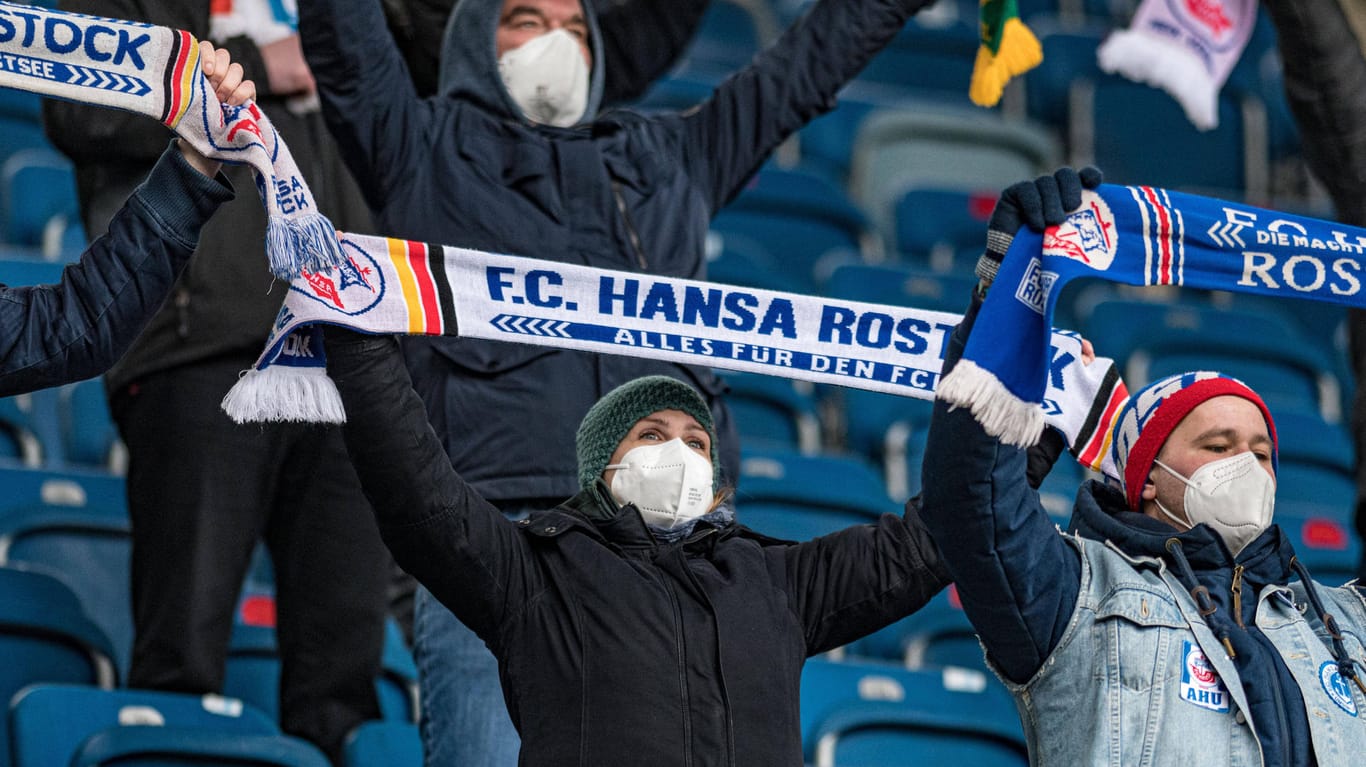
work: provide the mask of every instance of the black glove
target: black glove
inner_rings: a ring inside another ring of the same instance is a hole
[[[1031,488],[1037,490],[1066,448],[1066,439],[1061,432],[1053,428],[1046,428],[1038,443],[1028,448],[1026,452],[1027,462],[1027,481]]]
[[[1078,172],[1069,167],[1061,168],[1051,175],[1041,176],[1035,180],[1016,183],[1005,190],[995,207],[989,222],[985,252],[978,261],[975,272],[979,279],[979,288],[983,295],[995,278],[1000,264],[1016,233],[1023,224],[1041,232],[1045,227],[1062,224],[1068,213],[1080,207],[1083,189],[1094,189],[1102,183],[1102,174],[1099,169],[1089,166]]]

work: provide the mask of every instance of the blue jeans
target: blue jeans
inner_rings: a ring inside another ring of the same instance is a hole
[[[516,767],[520,748],[520,738],[509,717],[501,688],[496,659],[481,639],[460,621],[424,587],[419,585],[416,590],[414,608],[414,657],[419,677],[421,708],[420,725],[425,767]],[[534,508],[549,508],[554,502],[543,504],[513,504],[503,510],[508,519],[515,521],[526,517]]]
[[[426,767],[459,767],[470,765],[493,767],[516,767],[521,741],[509,718],[501,689],[496,660],[485,644],[422,586],[418,586],[415,597],[414,634],[414,655],[419,677],[421,706],[420,728]]]

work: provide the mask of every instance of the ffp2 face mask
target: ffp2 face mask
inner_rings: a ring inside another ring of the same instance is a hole
[[[660,444],[638,446],[627,452],[620,463],[604,467],[616,470],[610,485],[613,495],[619,502],[633,504],[648,525],[664,529],[672,529],[707,513],[713,499],[713,471],[710,461],[695,452],[679,438]]]
[[[578,40],[566,30],[558,29],[533,38],[517,48],[505,52],[499,59],[499,71],[508,93],[529,121],[560,127],[569,127],[582,120],[587,106],[589,82],[589,70]]]
[[[1186,514],[1191,525],[1205,523],[1219,534],[1235,557],[1253,540],[1270,526],[1274,511],[1275,481],[1260,464],[1255,453],[1245,452],[1202,465],[1187,479],[1160,461],[1153,462],[1186,485],[1184,500]],[[1180,521],[1159,502],[1157,507],[1172,520]]]

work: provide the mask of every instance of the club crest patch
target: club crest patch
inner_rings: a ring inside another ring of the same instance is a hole
[[[1347,680],[1341,675],[1337,662],[1327,661],[1320,666],[1319,677],[1322,687],[1332,701],[1340,708],[1353,717],[1357,717],[1357,707]]]
[[[1107,203],[1095,191],[1087,190],[1083,192],[1083,206],[1069,215],[1063,224],[1046,229],[1044,233],[1043,255],[1060,256],[1079,261],[1099,271],[1106,271],[1113,261],[1117,248],[1115,218]]]
[[[1201,649],[1197,644],[1188,640],[1183,642],[1183,665],[1180,692],[1182,700],[1205,709],[1225,713],[1230,710],[1229,695],[1221,680]]]

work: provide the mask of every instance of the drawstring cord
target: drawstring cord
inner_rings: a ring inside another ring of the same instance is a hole
[[[1165,548],[1172,556],[1180,572],[1179,576],[1187,583],[1196,583],[1194,587],[1188,587],[1190,595],[1195,602],[1201,616],[1207,619],[1218,610],[1212,599],[1207,587],[1199,583],[1186,557],[1180,540],[1174,537],[1166,541]],[[1232,645],[1228,629],[1222,626],[1219,630],[1218,638],[1230,659],[1237,657]]]
[[[1354,662],[1346,650],[1338,624],[1334,616],[1326,611],[1315,586],[1305,566],[1296,557],[1292,557],[1291,565],[1305,587],[1310,604],[1328,632],[1332,645],[1332,653],[1342,676],[1350,680],[1366,695],[1366,686],[1358,675]]]

